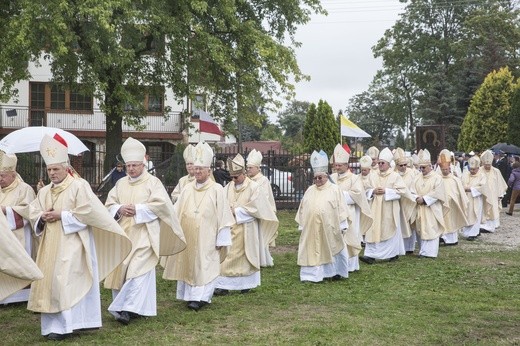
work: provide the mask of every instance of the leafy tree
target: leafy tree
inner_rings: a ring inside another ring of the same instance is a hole
[[[386,31],[384,35],[373,48],[374,56],[383,58],[383,68],[377,78],[385,76],[394,81],[394,88],[386,90],[407,101],[408,130],[413,134],[416,123],[431,124],[435,123],[444,125],[448,128],[447,143],[454,143],[471,98],[477,88],[490,71],[506,65],[513,67],[519,66],[518,54],[519,28],[517,24],[518,10],[514,5],[514,1],[502,0],[478,0],[461,3],[457,1],[433,0],[409,0],[404,13],[392,28]]]
[[[520,146],[520,85],[517,80],[517,84],[515,84],[514,89],[513,95],[511,99],[511,108],[509,113],[508,122],[508,140],[507,142],[515,145]]]
[[[315,150],[319,151],[321,149],[331,155],[336,144],[340,142],[340,132],[332,109],[326,101],[320,100],[317,107],[313,104],[309,107],[304,128],[304,148],[309,153]]]
[[[192,98],[195,93],[209,93],[212,113],[216,116],[235,119],[258,116],[251,110],[266,103],[274,103],[279,93],[292,94],[293,87],[288,76],[293,75],[296,82],[305,77],[298,68],[293,48],[285,45],[287,41],[296,46],[294,35],[298,26],[307,23],[311,12],[323,12],[318,0],[258,0],[235,2],[215,0],[204,1],[192,0],[169,1],[163,0],[130,1],[112,0],[94,0],[86,2],[63,0],[20,0],[1,2],[0,36],[0,64],[1,96],[7,96],[13,93],[12,87],[17,80],[28,78],[27,63],[47,59],[50,63],[55,82],[71,84],[79,80],[85,91],[94,93],[102,102],[100,107],[106,115],[106,135],[107,158],[114,157],[119,150],[122,140],[122,122],[138,126],[145,114],[142,104],[142,86],[146,86],[154,92],[161,92],[163,86],[170,87],[178,99]],[[135,110],[129,113],[123,110],[129,105]]]
[[[509,70],[506,66],[498,71],[494,71],[489,74],[484,81],[473,97],[467,114],[462,125],[458,145],[459,149],[466,151],[476,150],[481,151],[489,148],[499,142],[503,142],[508,136],[508,119],[511,107],[510,102],[515,89],[514,78]]]
[[[295,151],[301,151],[304,149],[302,145],[304,141],[303,136],[303,129],[302,124],[306,123],[306,115],[310,106],[310,102],[294,100],[278,115],[278,122],[284,134],[282,141],[284,148]]]

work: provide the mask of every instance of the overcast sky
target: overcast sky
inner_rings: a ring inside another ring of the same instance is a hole
[[[383,35],[386,29],[392,27],[404,7],[398,0],[322,0],[322,6],[328,10],[329,16],[313,16],[311,21],[306,25],[298,29],[295,39],[303,44],[297,51],[297,57],[299,65],[303,73],[311,76],[311,82],[301,82],[296,85],[296,99],[300,101],[307,101],[315,103],[322,99],[328,102],[336,115],[339,110],[344,110],[351,97],[366,90],[377,70],[381,68],[381,61],[374,58],[371,49]]]

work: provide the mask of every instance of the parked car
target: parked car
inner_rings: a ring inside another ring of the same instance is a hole
[[[268,178],[271,183],[272,190],[275,200],[283,196],[291,196],[293,193],[292,178],[292,174],[289,172],[281,171],[277,169],[273,168],[269,168],[263,164],[261,167],[262,174]]]

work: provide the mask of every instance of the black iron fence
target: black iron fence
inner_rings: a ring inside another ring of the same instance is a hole
[[[297,208],[304,191],[312,182],[312,176],[308,154],[269,150],[263,157],[261,171],[270,180],[273,193],[275,198],[278,209],[290,209]],[[84,179],[90,182],[93,189],[103,202],[108,192],[113,187],[110,178],[107,173],[114,167],[105,168],[101,159],[94,159],[105,157],[104,153],[97,152],[89,158],[75,157],[71,156],[71,162],[73,166]],[[162,181],[169,193],[173,190],[180,178],[187,174],[181,150],[168,153],[164,152],[161,156],[162,159],[152,158],[156,176]],[[49,183],[44,164],[39,153],[29,153],[25,154],[18,154],[18,172],[26,182],[35,187],[40,178]],[[226,163],[227,158],[234,158],[238,152],[233,148],[215,148],[215,160],[222,160]],[[241,154],[247,159],[248,151]]]

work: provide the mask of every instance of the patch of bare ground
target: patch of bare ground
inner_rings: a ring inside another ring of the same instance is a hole
[[[462,241],[458,243],[464,249],[471,251],[486,251],[509,250],[517,250],[520,246],[520,210],[518,210],[511,216],[505,214],[505,210],[502,210],[500,214],[500,227],[496,229],[496,231],[492,233],[481,233],[477,240],[472,242],[465,241],[460,233],[459,237]]]

